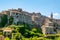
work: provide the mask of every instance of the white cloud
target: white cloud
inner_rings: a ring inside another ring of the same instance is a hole
[[[54,13],[53,16],[58,16],[60,14],[58,13]]]
[[[58,13],[53,13],[53,18],[58,18],[60,14]]]
[[[50,18],[50,14],[48,17]]]

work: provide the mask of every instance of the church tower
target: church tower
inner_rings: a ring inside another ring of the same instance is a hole
[[[53,13],[51,11],[51,19],[53,19]]]

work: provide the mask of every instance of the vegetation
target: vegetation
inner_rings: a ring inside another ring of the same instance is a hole
[[[9,21],[9,25],[11,25],[13,21],[13,17],[11,16],[10,15]]]
[[[14,29],[12,32],[12,36],[13,35],[11,39],[12,40],[21,40],[19,39],[24,40],[60,40],[60,36],[55,34],[48,35],[48,37],[44,37],[44,35],[40,33],[40,32],[37,28],[33,28],[31,29],[27,27],[30,27],[26,25],[28,24],[22,24],[18,25],[11,25],[7,27]],[[25,26],[24,27],[24,25],[25,25]]]
[[[1,27],[3,27],[7,24],[8,20],[7,15],[5,14],[1,16],[0,28]]]

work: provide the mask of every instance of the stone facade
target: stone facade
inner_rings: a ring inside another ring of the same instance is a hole
[[[44,25],[42,25],[41,29],[42,27],[42,31],[44,35],[47,34],[55,34],[57,32],[53,30],[55,30],[54,27],[54,23],[52,22],[47,18],[46,17]]]
[[[33,20],[34,22],[35,23],[40,25],[41,24],[43,19],[41,18],[41,14],[39,13],[33,13],[35,12],[31,13],[27,12],[22,10],[23,9],[10,9],[6,11],[2,11],[2,14],[7,14],[8,16],[8,20],[10,16],[12,16],[14,20],[13,19],[13,24],[17,24],[19,22],[24,22],[29,24],[33,24]],[[9,22],[8,21],[8,23],[9,23]]]

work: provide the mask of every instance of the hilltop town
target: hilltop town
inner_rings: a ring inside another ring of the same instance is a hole
[[[30,26],[32,26],[32,27],[37,27],[39,29],[41,28],[42,29],[42,31],[47,30],[47,31],[43,32],[44,34],[50,34],[50,30],[51,30],[52,33],[56,33],[56,32],[54,32],[54,30],[57,30],[53,28],[56,28],[57,27],[57,29],[59,29],[59,27],[56,26],[54,23],[56,23],[56,24],[60,25],[59,23],[60,23],[60,20],[59,19],[55,19],[53,18],[53,13],[51,13],[51,17],[50,18],[42,15],[41,13],[35,13],[35,12],[31,13],[22,10],[21,8],[18,8],[18,9],[8,9],[8,10],[3,11],[0,14],[1,17],[3,14],[6,14],[8,18],[8,21],[7,24],[9,24],[9,19],[11,15],[13,17],[13,21],[12,24],[18,25],[17,24],[25,22],[24,23],[30,24]],[[48,28],[46,29],[46,28]],[[1,21],[1,20],[0,20]],[[55,25],[55,26],[54,25]],[[50,29],[50,30],[49,30]],[[51,29],[52,29],[52,30]],[[49,30],[49,31],[48,30]],[[46,32],[46,33],[45,33]]]
[[[60,19],[54,19],[53,17],[53,13],[51,13],[51,17],[50,18],[45,16],[40,13],[34,13],[36,12],[31,13],[24,11],[20,8],[16,9],[9,9],[1,12],[0,15],[0,23],[2,21],[1,17],[4,15],[7,15],[7,20],[8,20],[5,25],[5,27],[12,24],[14,25],[18,25],[24,23],[29,25],[30,27],[30,29],[34,28],[38,28],[36,29],[41,30],[44,35],[51,34],[55,34],[60,33]],[[12,31],[12,29],[8,28],[5,29],[4,27],[5,30],[3,31],[8,31],[6,30]],[[11,21],[11,24],[10,21],[9,22],[10,18],[14,19]],[[5,21],[5,20],[4,19],[4,21]],[[0,24],[0,26],[1,26],[1,25]]]

